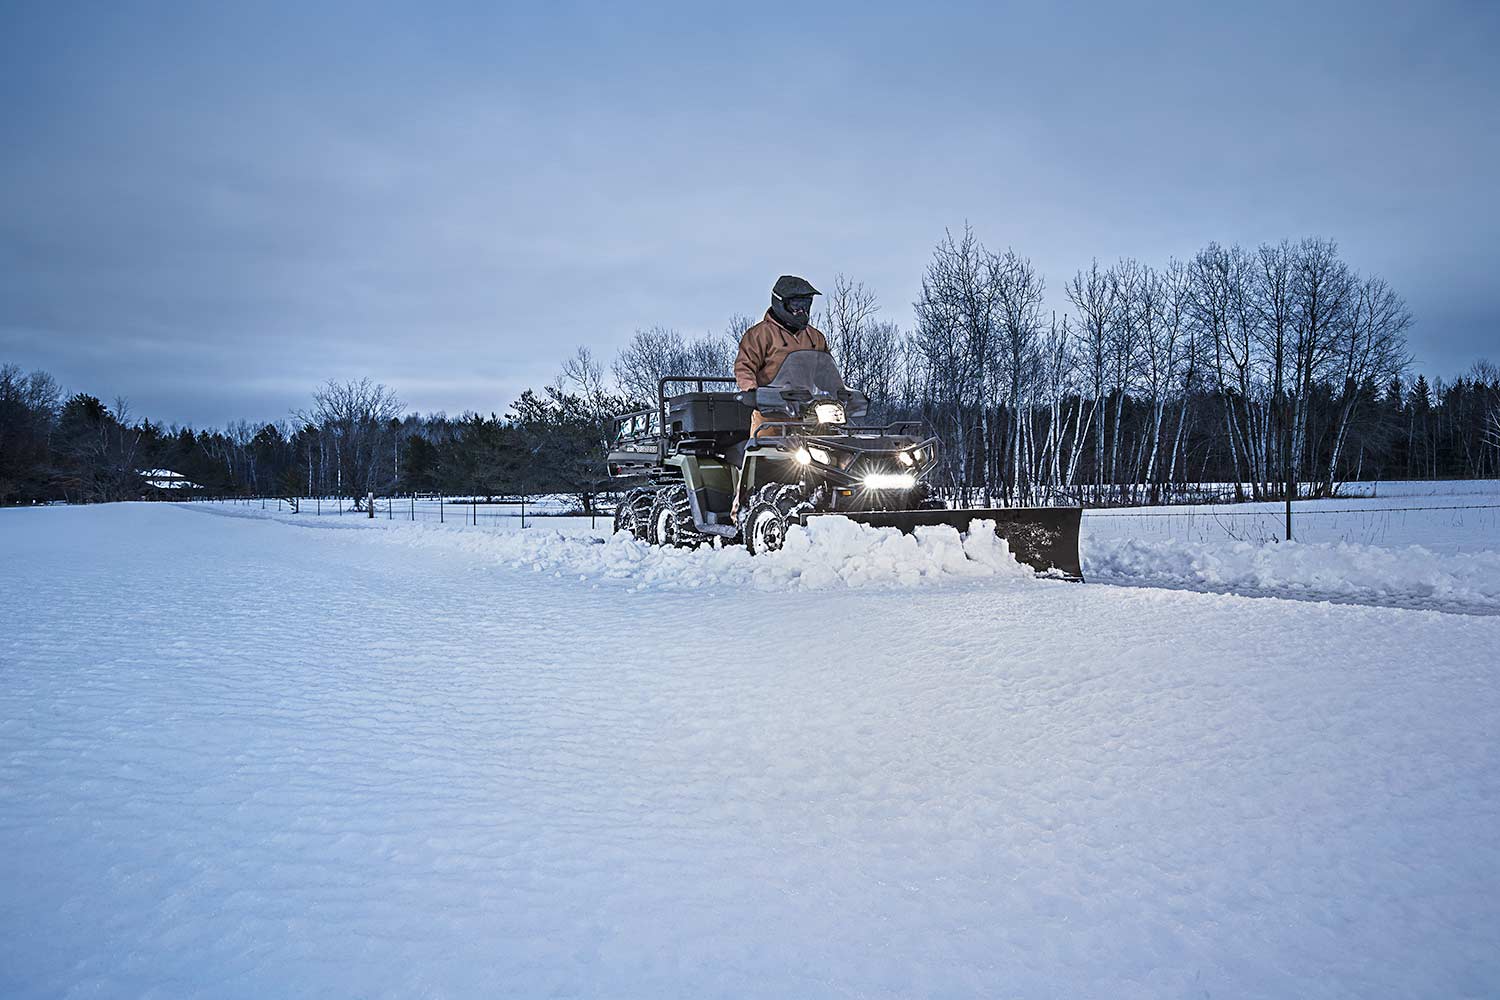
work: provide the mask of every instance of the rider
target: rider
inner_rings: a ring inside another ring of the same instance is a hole
[[[789,353],[802,350],[830,351],[825,335],[809,324],[813,298],[821,293],[802,277],[783,275],[777,279],[772,290],[770,307],[761,321],[751,326],[742,336],[734,369],[737,385],[742,390],[751,390],[768,384],[773,380]],[[752,442],[756,431],[767,419],[757,410],[752,413],[750,430]],[[737,493],[730,516],[737,516],[739,498]]]
[[[749,328],[742,336],[734,371],[740,390],[750,390],[769,384],[775,377],[788,354],[801,350],[829,351],[827,340],[809,321],[814,296],[821,294],[806,280],[798,276],[782,275],[773,286],[770,307],[762,320]],[[758,410],[752,414],[751,435],[766,420]]]

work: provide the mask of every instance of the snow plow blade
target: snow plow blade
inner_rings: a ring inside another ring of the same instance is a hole
[[[875,527],[893,527],[905,533],[912,533],[917,527],[929,525],[949,525],[966,534],[974,521],[992,521],[997,535],[1006,540],[1011,552],[1018,561],[1031,567],[1041,574],[1050,573],[1081,582],[1080,535],[1081,507],[1041,507],[1037,508],[993,508],[903,511],[835,512],[805,515],[807,517],[838,516]]]

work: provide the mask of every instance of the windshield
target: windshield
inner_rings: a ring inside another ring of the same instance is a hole
[[[768,386],[778,388],[806,389],[816,395],[836,396],[846,388],[836,364],[828,353],[814,350],[803,350],[790,353]]]

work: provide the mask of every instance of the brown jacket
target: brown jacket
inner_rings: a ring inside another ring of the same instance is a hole
[[[822,333],[810,325],[800,332],[790,331],[775,320],[768,311],[762,321],[750,327],[742,337],[734,369],[734,373],[740,390],[747,390],[768,384],[775,377],[786,357],[794,351],[811,349],[829,353],[829,347],[826,339]]]

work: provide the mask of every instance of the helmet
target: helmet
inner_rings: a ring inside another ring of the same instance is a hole
[[[813,297],[821,293],[803,278],[783,274],[775,283],[772,290],[770,312],[777,321],[790,330],[799,331],[805,328],[809,323]]]

